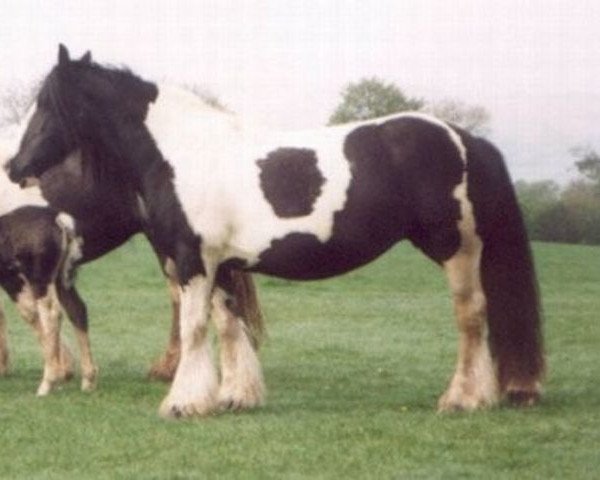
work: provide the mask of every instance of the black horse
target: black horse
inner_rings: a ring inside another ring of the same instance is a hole
[[[152,84],[123,69],[108,68],[92,62],[89,55],[74,61],[61,45],[58,63],[46,77],[18,152],[8,165],[11,179],[17,182],[39,176],[78,149],[93,165],[95,178],[107,185],[121,184],[141,201],[150,242],[175,265],[181,292],[181,358],[169,393],[160,407],[165,416],[185,416],[210,412],[216,405],[217,377],[212,364],[206,333],[211,291],[238,268],[288,278],[309,280],[337,275],[371,261],[399,241],[406,238],[445,269],[453,296],[460,338],[456,371],[438,406],[442,410],[473,409],[494,405],[503,395],[520,404],[533,404],[539,396],[544,365],[537,285],[529,245],[514,191],[500,153],[489,142],[421,113],[405,113],[371,121],[306,132],[262,134],[240,127],[234,117],[215,110],[184,91]],[[237,339],[230,344],[234,358],[243,360],[228,370],[233,380],[227,389],[242,407],[262,402],[261,377],[258,361],[246,342]]]

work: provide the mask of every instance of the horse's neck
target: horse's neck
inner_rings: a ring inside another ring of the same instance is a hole
[[[130,206],[134,204],[134,195],[126,190],[123,184],[116,182],[108,184],[95,180],[90,169],[84,164],[80,155],[73,155],[64,162],[54,167],[43,174],[41,178],[41,188],[44,196],[53,207],[71,214],[79,221],[94,221],[94,217],[100,216],[107,217],[120,217],[127,218]]]
[[[75,155],[46,172],[41,177],[41,188],[45,197],[54,209],[69,213],[76,220],[78,233],[83,239],[83,263],[97,258],[118,247],[133,235],[142,230],[142,222],[139,215],[137,201],[134,194],[125,189],[124,184],[116,183],[106,184],[95,180],[88,166],[84,164],[80,155]]]

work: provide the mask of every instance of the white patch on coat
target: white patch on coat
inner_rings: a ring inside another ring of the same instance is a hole
[[[83,256],[82,250],[83,244],[83,238],[76,235],[76,227],[74,218],[66,213],[62,212],[57,215],[56,222],[63,232],[63,246],[62,244],[63,258],[60,267],[61,271],[59,272],[60,280],[64,286],[69,287],[72,285],[74,268],[77,263]]]

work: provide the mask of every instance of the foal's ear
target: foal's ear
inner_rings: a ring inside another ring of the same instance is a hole
[[[92,58],[91,51],[89,50],[80,58],[80,62],[86,64],[90,64],[92,60]]]
[[[64,65],[70,62],[70,56],[68,51],[66,47],[61,43],[59,45],[58,64],[60,65]]]

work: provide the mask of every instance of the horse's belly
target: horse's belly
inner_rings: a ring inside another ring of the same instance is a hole
[[[344,241],[334,238],[327,242],[323,243],[314,235],[302,233],[292,233],[280,239],[273,240],[269,248],[261,253],[258,262],[250,269],[258,272],[289,279],[306,280],[327,278],[345,273],[368,263],[386,251],[399,239],[397,238],[378,239],[367,242],[361,242],[350,239]]]

